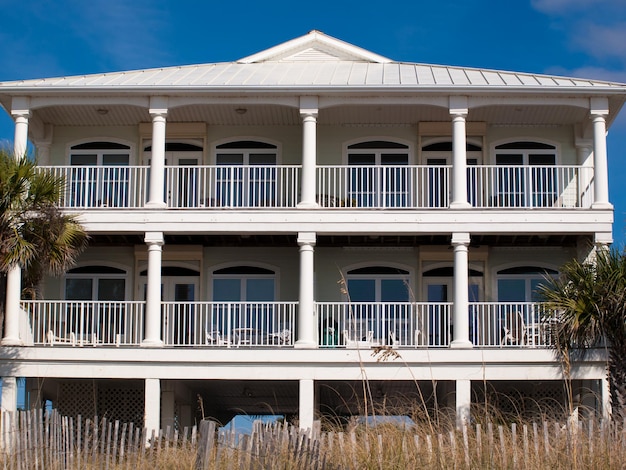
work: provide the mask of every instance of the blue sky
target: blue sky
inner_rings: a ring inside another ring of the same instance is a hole
[[[3,22],[0,31],[0,81],[237,60],[315,29],[394,60],[555,74],[626,82],[626,0],[427,0],[398,1],[388,4],[368,0],[297,2],[280,0],[271,2],[243,1],[218,2],[185,0],[32,0],[26,1],[0,0]],[[609,132],[610,197],[615,207],[614,240],[620,246],[625,243],[626,207],[626,165],[620,163],[626,159],[626,112],[625,108]],[[0,141],[13,139],[13,121],[4,113],[0,118]]]

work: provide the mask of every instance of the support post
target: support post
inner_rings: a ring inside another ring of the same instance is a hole
[[[17,410],[17,381],[16,377],[8,376],[4,376],[2,379],[2,390],[1,395],[2,409],[3,411],[16,412]]]
[[[457,429],[461,429],[463,425],[466,425],[470,423],[471,407],[471,381],[466,379],[457,379],[456,382],[456,425]]]
[[[300,248],[300,268],[298,322],[298,338],[294,346],[298,348],[317,348],[317,343],[315,333],[316,317],[314,297],[314,248],[316,240],[316,234],[312,232],[300,232],[298,236],[297,242]]]
[[[160,407],[161,403],[160,396],[161,391],[160,388],[160,380],[153,378],[145,378],[144,415],[144,426],[147,431],[147,437],[149,438],[153,429],[157,435],[160,430]]]
[[[313,208],[318,206],[315,196],[316,174],[316,129],[318,110],[318,98],[315,96],[304,96],[300,98],[300,113],[303,123],[303,134],[301,190],[301,199],[297,206],[300,208]]]
[[[470,237],[469,233],[454,233],[452,236],[452,243],[454,250],[454,271],[453,286],[454,292],[453,315],[453,339],[451,343],[451,348],[472,348],[473,346],[469,338],[469,305],[468,286],[469,282],[468,269],[468,248],[470,241]]]
[[[4,322],[4,332],[1,344],[4,346],[18,346],[24,344],[19,336],[19,317],[21,294],[21,270],[19,265],[12,266],[7,274],[6,289],[5,315]]]
[[[312,431],[314,424],[315,398],[314,387],[314,380],[310,379],[299,379],[299,429]]]
[[[607,377],[603,377],[600,382],[601,390],[601,411],[602,419],[607,423],[611,418],[612,412],[612,408],[610,392],[610,385],[609,381]]]
[[[145,236],[145,241],[148,246],[148,256],[147,287],[145,313],[145,336],[141,344],[144,347],[160,347],[164,345],[161,336],[161,275],[162,247],[164,243],[163,232],[147,232]]]

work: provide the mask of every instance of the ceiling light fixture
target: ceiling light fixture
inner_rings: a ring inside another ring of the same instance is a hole
[[[241,108],[236,108],[235,111],[238,114],[242,115],[247,113],[247,109],[245,108],[243,108],[239,107]]]
[[[108,114],[109,110],[104,108],[98,108],[97,111],[97,113],[101,115],[105,115]]]

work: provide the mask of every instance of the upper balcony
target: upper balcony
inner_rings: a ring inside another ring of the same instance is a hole
[[[300,201],[302,181],[302,167],[298,165],[248,166],[218,166],[166,166],[164,178],[164,195],[167,209],[275,209],[296,209]],[[452,187],[452,167],[448,165],[414,165],[386,166],[317,166],[315,183],[316,201],[320,208],[337,210],[348,209],[445,209],[450,206]],[[479,209],[588,209],[592,206],[594,190],[593,168],[586,166],[564,166],[560,165],[540,166],[472,165],[467,168],[467,200],[472,207]],[[148,200],[150,171],[149,166],[54,166],[41,168],[65,179],[66,189],[59,202],[61,208],[91,211],[109,208],[126,209],[142,209]]]

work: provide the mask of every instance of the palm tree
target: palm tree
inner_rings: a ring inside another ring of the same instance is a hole
[[[6,275],[11,268],[18,265],[22,268],[23,286],[32,296],[44,275],[60,275],[71,265],[86,246],[88,237],[84,229],[73,216],[63,214],[56,205],[65,186],[64,180],[37,168],[36,163],[26,157],[17,158],[7,151],[0,148],[0,316],[0,326],[4,315],[4,302],[6,294]]]
[[[576,260],[566,263],[561,269],[560,278],[547,278],[545,284],[539,287],[539,292],[547,304],[546,314],[555,326],[553,333],[556,349],[567,362],[574,351],[583,354],[590,347],[598,346],[604,339],[608,353],[608,378],[614,419],[623,419],[626,415],[626,252],[621,252],[615,249],[599,249],[593,263],[582,263]]]

